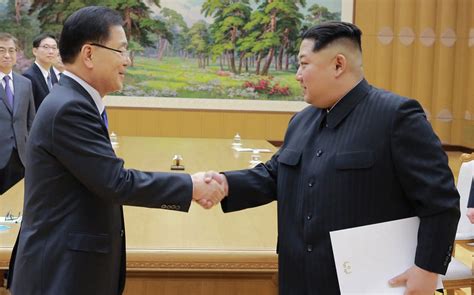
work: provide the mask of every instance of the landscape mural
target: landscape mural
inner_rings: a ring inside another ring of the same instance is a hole
[[[128,69],[124,90],[117,95],[165,97],[256,99],[269,100],[302,100],[301,92],[295,78],[297,67],[297,55],[301,32],[313,25],[330,20],[341,20],[341,0],[172,0],[151,1],[143,0],[76,0],[72,1],[18,0],[0,0],[0,31],[10,32],[19,39],[21,48],[16,69],[20,72],[32,63],[31,44],[33,37],[41,32],[49,32],[59,36],[63,21],[74,11],[81,7],[91,5],[103,5],[120,11],[125,21],[125,29],[129,42],[132,64]]]

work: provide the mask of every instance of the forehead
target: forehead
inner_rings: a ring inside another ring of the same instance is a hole
[[[316,42],[312,39],[304,39],[301,43],[298,56],[300,59],[304,57],[308,57],[315,54],[313,51],[315,43]]]
[[[55,40],[51,38],[48,37],[46,38],[42,40],[41,39],[40,45],[55,45],[57,44]]]
[[[15,48],[16,47],[14,41],[11,39],[3,39],[5,40],[0,40],[0,47],[10,48],[11,47]]]
[[[125,32],[122,26],[111,26],[109,30],[109,37],[106,43],[114,44],[119,46],[123,46],[127,45],[127,40]]]

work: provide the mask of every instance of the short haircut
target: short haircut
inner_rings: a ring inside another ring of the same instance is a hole
[[[361,41],[361,37],[362,33],[360,29],[353,24],[345,22],[335,21],[325,22],[310,28],[302,34],[302,39],[311,39],[315,41],[313,52],[319,51],[327,47],[332,44],[336,41],[342,40],[346,40],[354,45],[354,49],[358,49],[362,52]]]
[[[33,48],[38,48],[43,40],[49,38],[50,38],[56,41],[56,37],[53,35],[49,33],[42,33],[34,38],[33,43]]]
[[[61,58],[64,63],[73,63],[84,44],[89,43],[96,43],[103,44],[109,39],[110,27],[115,26],[123,26],[123,20],[119,13],[114,10],[105,7],[95,6],[89,6],[78,10],[68,17],[64,24],[60,38],[59,47]]]
[[[16,48],[17,46],[18,48],[18,40],[12,35],[8,33],[0,32],[0,41],[7,41],[12,40],[14,43]]]

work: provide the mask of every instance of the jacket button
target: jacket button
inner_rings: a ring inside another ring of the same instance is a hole
[[[313,182],[309,182],[308,185],[309,187],[313,187]]]
[[[306,216],[307,221],[308,220],[311,220],[312,219],[312,215],[310,214]]]
[[[322,150],[318,150],[316,153],[316,157],[320,157],[323,153],[323,151]]]
[[[312,252],[313,248],[314,247],[310,244],[307,245],[307,250],[308,252]]]
[[[120,236],[123,237],[124,236],[124,232],[123,228],[120,232]]]

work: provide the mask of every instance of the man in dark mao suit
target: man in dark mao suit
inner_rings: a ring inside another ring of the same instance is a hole
[[[222,209],[227,212],[258,206],[278,200],[279,294],[340,294],[329,233],[331,231],[416,216],[421,218],[414,266],[389,281],[393,285],[407,285],[406,294],[434,294],[438,274],[444,274],[449,263],[459,216],[459,198],[448,163],[440,142],[434,133],[418,102],[372,87],[363,77],[360,31],[355,25],[341,22],[332,22],[313,27],[304,33],[299,53],[299,67],[296,77],[303,89],[305,101],[311,105],[294,116],[289,124],[283,146],[267,163],[259,165],[253,169],[220,173],[208,172],[206,177],[215,179],[224,185],[227,196],[222,202]]]
[[[5,33],[0,33],[0,138],[0,194],[2,194],[24,177],[25,150],[26,142],[35,114],[35,110],[32,91],[32,87],[30,81],[24,77],[12,71],[13,67],[16,63],[17,45],[17,40],[9,34]]]
[[[30,295],[89,294],[114,295],[122,293],[125,281],[125,238],[122,205],[128,205],[188,211],[192,199],[199,200],[205,205],[217,202],[220,187],[217,183],[205,184],[202,176],[182,174],[144,172],[124,168],[123,160],[116,157],[108,136],[107,120],[102,99],[106,94],[121,89],[126,69],[130,62],[122,19],[117,12],[104,7],[86,7],[75,12],[64,23],[60,41],[60,50],[66,69],[60,81],[42,103],[34,122],[27,145],[27,162],[25,180],[25,197],[23,221],[10,266],[12,274],[8,283],[13,295]]]

